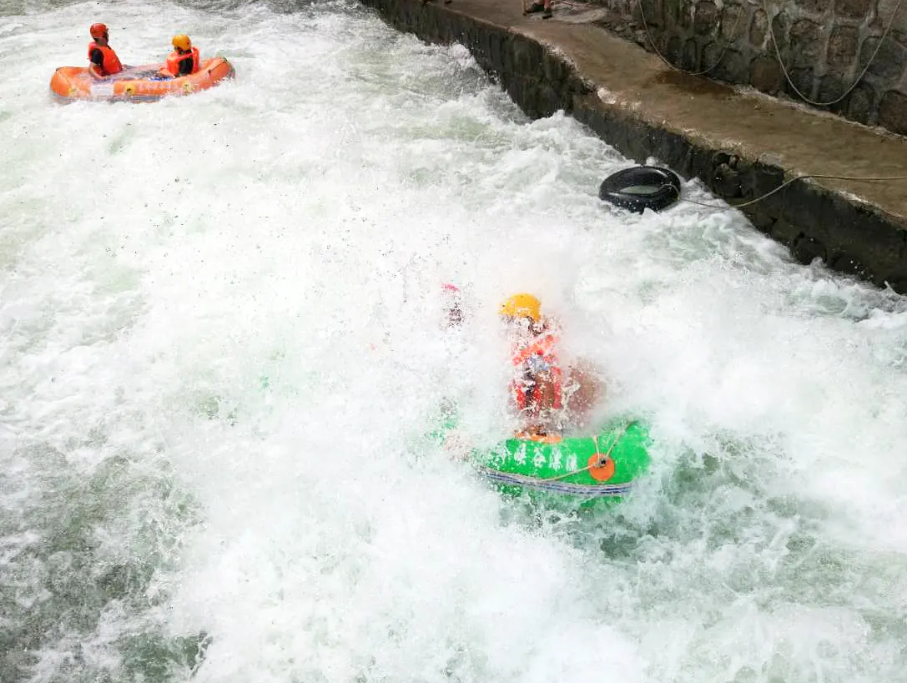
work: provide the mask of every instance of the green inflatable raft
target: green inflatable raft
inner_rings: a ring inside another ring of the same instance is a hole
[[[544,438],[527,439],[519,438],[508,439],[489,450],[473,449],[470,454],[476,470],[503,493],[518,496],[526,492],[533,501],[546,507],[580,509],[612,505],[620,501],[632,491],[634,484],[650,467],[649,451],[650,439],[646,426],[637,420],[616,419],[604,425],[596,436],[558,439]],[[449,415],[445,426],[451,428],[453,421]],[[442,436],[448,429],[443,429],[435,435]]]

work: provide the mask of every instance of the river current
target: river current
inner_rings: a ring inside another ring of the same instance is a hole
[[[902,297],[793,260],[734,211],[681,203],[661,214],[629,215],[602,205],[595,193],[603,176],[633,164],[563,114],[531,122],[480,70],[462,46],[428,46],[394,31],[356,3],[78,3],[14,0],[0,6],[0,357],[0,679],[5,683],[156,681],[324,683],[894,683],[907,680],[907,305]],[[458,397],[467,440],[490,446],[506,431],[506,350],[494,315],[501,300],[514,291],[534,291],[562,321],[567,350],[597,362],[608,378],[607,412],[635,413],[651,425],[653,470],[621,508],[580,517],[539,516],[494,492],[466,466],[424,441],[443,398]],[[121,60],[134,65],[164,59],[172,33],[187,32],[204,55],[226,55],[237,69],[236,80],[197,95],[144,105],[55,104],[47,88],[55,66],[84,63],[88,24],[105,21]],[[464,329],[452,337],[440,324],[445,281],[461,287],[469,310]],[[683,196],[722,206],[692,181]]]

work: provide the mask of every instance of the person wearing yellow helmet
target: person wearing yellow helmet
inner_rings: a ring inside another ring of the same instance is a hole
[[[197,72],[200,67],[200,55],[198,49],[192,45],[189,37],[184,34],[177,34],[172,39],[172,44],[174,49],[168,57],[164,69],[162,69],[162,74],[173,78],[189,75]]]
[[[510,386],[512,399],[520,417],[521,427],[518,431],[518,436],[537,436],[554,435],[563,427],[560,412],[562,408],[563,378],[558,352],[559,337],[550,322],[541,315],[541,301],[529,292],[511,295],[500,307],[499,313],[507,325],[511,346],[511,361],[513,368],[513,375]]]
[[[539,322],[541,319],[541,302],[534,295],[525,293],[511,295],[502,305],[499,311],[501,315],[512,320],[522,318],[528,319],[534,322]]]
[[[553,320],[541,314],[541,301],[532,294],[520,293],[511,296],[500,306],[499,313],[506,322],[511,344],[511,361],[514,373],[510,384],[512,400],[522,422],[516,436],[526,438],[547,436],[556,437],[567,427],[582,427],[602,394],[603,388],[596,369],[589,361],[581,360],[567,365],[562,363],[560,351],[560,332]]]

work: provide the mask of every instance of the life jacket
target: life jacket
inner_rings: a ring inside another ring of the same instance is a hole
[[[554,408],[558,409],[562,408],[562,393],[563,377],[556,351],[559,339],[556,335],[550,332],[546,332],[526,344],[519,344],[514,347],[511,361],[515,368],[523,368],[522,376],[514,379],[511,385],[511,390],[518,408],[523,411],[528,405],[530,397],[536,406],[541,398],[541,387],[538,382],[527,381],[526,375],[530,368],[526,367],[535,357],[547,365],[554,392]]]
[[[116,74],[122,71],[122,66],[114,50],[108,46],[102,46],[93,41],[88,44],[88,55],[90,61],[92,51],[96,49],[100,50],[103,56],[103,62],[100,68],[102,76],[108,76]]]
[[[191,59],[193,63],[191,73],[195,73],[199,70],[200,64],[200,56],[199,51],[196,47],[192,47],[189,52],[181,53],[175,50],[168,56],[165,68],[166,72],[173,76],[180,76],[180,62],[184,60]]]

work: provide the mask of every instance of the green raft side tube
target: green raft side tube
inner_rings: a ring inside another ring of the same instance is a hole
[[[526,492],[536,501],[550,507],[587,508],[613,504],[621,500],[632,490],[634,481],[647,471],[650,464],[648,449],[650,440],[647,428],[641,422],[624,420],[607,424],[597,437],[566,438],[554,444],[522,439],[509,439],[490,451],[472,451],[473,461],[478,470],[505,494],[518,495]],[[602,461],[602,455],[607,455],[608,462],[595,472],[601,475],[595,478],[588,469]]]

